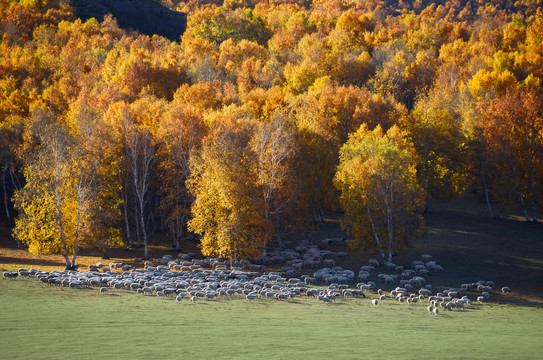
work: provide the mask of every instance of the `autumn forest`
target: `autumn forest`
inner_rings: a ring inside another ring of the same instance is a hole
[[[186,31],[175,41],[120,28],[113,16],[81,22],[67,0],[0,0],[0,141],[2,213],[12,223],[14,239],[34,253],[63,255],[69,268],[75,265],[79,249],[142,246],[147,250],[151,227],[162,227],[178,248],[190,233],[198,239],[202,254],[232,259],[256,258],[274,235],[316,226],[327,210],[341,211],[353,250],[373,249],[386,257],[406,246],[424,226],[423,213],[431,210],[431,201],[449,201],[469,194],[485,204],[489,217],[500,218],[511,212],[520,213],[527,222],[536,222],[543,203],[543,15],[541,0],[498,1],[264,0],[162,0],[162,6],[188,14]]]

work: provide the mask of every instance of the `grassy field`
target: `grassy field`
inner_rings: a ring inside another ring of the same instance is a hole
[[[314,299],[300,298],[288,303],[262,299],[250,303],[241,299],[226,299],[191,303],[147,297],[122,291],[101,295],[96,289],[76,290],[39,284],[34,278],[33,279],[0,280],[0,303],[2,307],[0,322],[0,347],[3,359],[58,359],[68,357],[82,359],[112,358],[117,359],[187,358],[194,359],[262,359],[311,358],[356,359],[376,357],[383,358],[403,357],[423,359],[508,358],[538,359],[543,351],[543,311],[538,307],[489,304],[476,305],[465,311],[442,312],[437,316],[427,313],[424,305],[410,305],[387,301],[374,308],[367,299],[342,299],[333,304],[323,304]]]
[[[0,359],[58,359],[68,357],[79,359],[94,359],[107,356],[119,359],[183,358],[202,359],[261,359],[312,358],[357,359],[374,357],[488,359],[497,357],[531,359],[539,359],[543,350],[543,230],[543,224],[528,224],[513,216],[501,221],[488,219],[481,205],[473,202],[458,202],[436,207],[425,217],[427,232],[393,260],[397,265],[408,265],[422,253],[430,253],[446,271],[433,274],[429,281],[435,288],[459,287],[461,283],[492,279],[499,286],[509,286],[513,291],[508,295],[493,294],[490,302],[462,311],[442,312],[437,316],[428,313],[423,305],[410,305],[389,301],[374,307],[365,299],[341,300],[329,305],[303,297],[287,303],[261,299],[254,302],[228,299],[191,303],[147,297],[123,291],[100,295],[96,289],[75,290],[38,284],[36,279],[0,280]],[[48,270],[64,268],[61,256],[35,256],[0,235],[0,271],[29,267]],[[315,232],[296,234],[293,239],[308,239],[316,243],[326,237],[346,237],[333,216]],[[339,265],[355,271],[376,253],[351,253],[349,257],[336,259]],[[112,261],[130,262],[141,254],[142,249],[112,249]],[[159,257],[171,251],[166,240],[151,248],[151,257]],[[79,257],[79,264],[86,265],[102,261],[98,253],[88,252]],[[345,244],[334,246],[333,251],[346,251]],[[295,246],[291,239],[283,239],[285,246]],[[195,244],[191,244],[183,251],[194,251]],[[315,269],[303,269],[309,274]]]

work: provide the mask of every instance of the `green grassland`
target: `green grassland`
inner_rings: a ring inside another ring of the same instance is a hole
[[[0,280],[0,359],[95,359],[107,357],[118,359],[352,359],[380,358],[455,359],[540,359],[543,352],[543,236],[543,224],[527,224],[513,216],[501,221],[488,219],[482,206],[474,202],[459,202],[435,207],[426,216],[426,233],[393,259],[398,265],[408,265],[422,253],[430,253],[446,270],[442,273],[434,273],[429,281],[438,290],[480,280],[494,280],[498,286],[510,286],[513,292],[505,295],[495,292],[487,303],[474,305],[464,311],[443,311],[437,316],[428,313],[423,304],[409,305],[389,300],[374,307],[368,299],[338,299],[334,304],[325,304],[309,298],[296,298],[288,302],[260,299],[250,302],[243,299],[220,299],[192,303],[186,300],[178,304],[175,300],[139,295],[131,292],[113,291],[103,296],[95,289],[76,290],[40,284],[34,279]],[[63,269],[60,256],[32,256],[20,248],[5,246],[0,249],[0,271],[22,268]],[[316,243],[323,237],[345,237],[337,222],[330,220],[316,232],[299,235]],[[355,270],[376,254],[352,252],[347,258],[337,259],[342,267]],[[126,261],[141,254],[117,249],[115,259]],[[90,264],[101,260],[98,253],[80,257],[81,261]],[[168,248],[163,246],[153,249],[157,257],[168,252]],[[346,251],[342,245],[333,251]],[[473,300],[478,294],[467,294]],[[315,269],[303,269],[308,274]]]
[[[356,359],[376,357],[385,358],[401,357],[422,359],[431,358],[510,358],[537,359],[543,351],[543,311],[537,306],[500,305],[493,303],[477,304],[464,311],[443,311],[437,316],[428,313],[423,304],[408,305],[389,300],[375,307],[366,299],[338,299],[335,303],[325,304],[309,298],[297,298],[289,302],[261,299],[251,302],[241,299],[219,299],[192,303],[186,300],[180,303],[172,299],[163,299],[122,291],[101,294],[95,289],[76,290],[40,284],[34,279],[0,280],[0,302],[2,310],[0,321],[0,347],[3,359],[96,359],[106,357],[118,359],[249,359],[312,359]]]

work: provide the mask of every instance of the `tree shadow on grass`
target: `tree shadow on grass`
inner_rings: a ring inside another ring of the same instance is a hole
[[[0,263],[9,264],[21,264],[28,265],[51,266],[65,266],[66,264],[63,260],[42,259],[22,258],[12,257],[0,256]]]

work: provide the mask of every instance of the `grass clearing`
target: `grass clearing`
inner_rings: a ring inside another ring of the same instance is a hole
[[[367,299],[342,299],[331,305],[324,304],[308,298],[296,298],[292,303],[261,299],[251,302],[240,299],[223,299],[191,303],[185,299],[180,305],[175,301],[121,291],[101,295],[96,289],[76,290],[39,284],[36,279],[0,280],[0,302],[2,306],[2,316],[0,320],[0,348],[5,359],[57,359],[67,356],[83,359],[106,357],[121,359],[160,358],[226,359],[237,358],[314,358],[357,359],[375,356],[415,356],[420,359],[431,358],[471,358],[488,359],[497,357],[536,359],[542,353],[543,311],[538,307],[490,304],[476,305],[465,311],[442,312],[437,316],[427,313],[424,305],[401,304],[390,300],[374,308]]]

